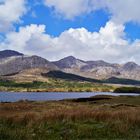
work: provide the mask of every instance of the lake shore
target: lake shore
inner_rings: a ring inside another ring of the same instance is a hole
[[[99,96],[133,96],[131,97],[135,96],[139,96],[139,94],[129,93],[121,93],[105,92],[0,92],[0,102],[9,102],[26,101],[53,101],[68,100],[75,99],[84,100],[88,100],[90,101],[94,99],[94,97]]]

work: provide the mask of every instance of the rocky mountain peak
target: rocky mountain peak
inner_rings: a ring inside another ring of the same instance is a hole
[[[79,67],[80,65],[84,65],[84,61],[80,60],[81,59],[76,59],[76,58],[72,56],[67,56],[69,57],[66,57],[58,61],[54,62],[53,63],[57,66],[62,69],[65,68]]]
[[[69,56],[62,59],[66,61],[66,60],[69,61],[73,61],[77,59],[73,56]]]
[[[10,50],[2,50],[4,51],[0,51],[0,59],[8,57],[17,56],[23,56],[23,54],[16,51]]]
[[[128,70],[129,71],[139,68],[139,64],[138,66],[137,64],[133,62],[129,62],[125,64],[124,63],[123,68],[124,70]]]

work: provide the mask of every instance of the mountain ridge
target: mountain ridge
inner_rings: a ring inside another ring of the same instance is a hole
[[[0,51],[0,59],[14,56],[23,56],[24,54],[18,52],[13,50],[2,50],[4,51]]]
[[[69,73],[75,74],[80,76],[89,77],[87,78],[103,79],[107,79],[111,77],[123,78],[127,79],[140,80],[140,66],[137,64],[133,62],[128,62],[123,64],[111,63],[106,62],[102,60],[92,61],[84,61],[71,56],[69,56],[54,62],[52,62],[63,71]],[[72,63],[71,61],[72,58]]]
[[[52,63],[45,59],[39,56],[34,55],[30,56],[29,56],[22,54],[21,54],[17,52],[8,50],[8,52],[9,54],[4,56],[0,58],[0,74],[1,76],[10,75],[21,72],[22,71],[27,69],[36,68],[42,68],[51,69],[55,70],[58,69],[57,66],[56,66]],[[2,53],[1,51],[0,54]]]
[[[64,58],[57,61],[49,61],[44,58],[35,55],[31,56],[28,56],[18,52],[11,50],[6,50],[4,51],[0,51],[0,54],[2,54],[0,57],[0,75],[9,75],[11,74],[20,72],[27,69],[38,68],[44,68],[51,71],[52,70],[59,70],[63,72],[73,74],[84,77],[89,78],[100,80],[108,79],[112,77],[128,79],[136,80],[140,80],[140,66],[137,64],[133,62],[128,62],[124,64],[110,63],[106,62],[102,60],[92,61],[86,61],[78,59],[73,56],[69,56]]]

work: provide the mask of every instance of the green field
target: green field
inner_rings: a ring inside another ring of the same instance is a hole
[[[14,91],[21,92],[19,91],[36,92],[84,92],[101,91],[106,92],[113,91],[115,88],[112,86],[110,86],[98,83],[89,82],[71,81],[56,79],[51,79],[51,78],[46,82],[35,81],[28,83],[29,82],[21,83],[17,83],[13,81],[5,81],[1,80],[0,83],[0,91]]]
[[[140,96],[138,97],[122,96],[118,97],[108,96],[97,96],[88,100],[81,99],[69,100],[53,102],[27,102],[29,101],[22,102],[22,101],[14,103],[0,103],[0,140],[58,140],[62,139],[63,140],[120,140],[139,140],[140,136]]]

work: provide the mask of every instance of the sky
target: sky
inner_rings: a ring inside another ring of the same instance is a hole
[[[124,63],[130,61],[140,64],[140,10],[139,6],[140,4],[140,0],[74,0],[75,1],[69,0],[0,0],[0,50],[4,50],[9,49],[18,51],[28,55],[38,55],[45,58],[49,60],[57,60],[70,55],[74,56],[77,58],[85,60],[104,60],[108,62],[115,63]]]

